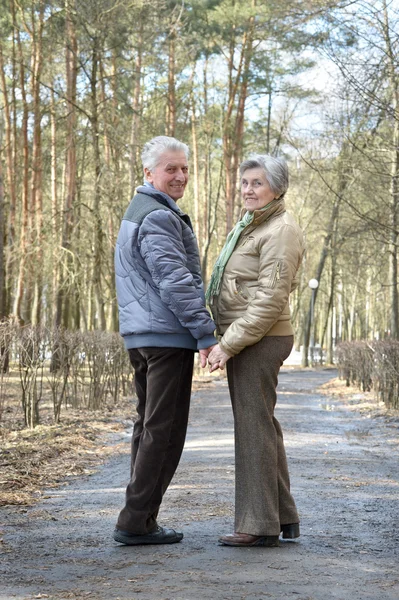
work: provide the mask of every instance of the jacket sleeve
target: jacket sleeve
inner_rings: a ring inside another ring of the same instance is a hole
[[[183,327],[187,328],[196,340],[209,340],[215,329],[215,325],[205,305],[202,287],[198,287],[195,283],[193,275],[187,266],[187,255],[183,240],[183,222],[170,211],[158,210],[150,213],[142,222],[139,233],[140,253],[151,276],[153,284],[157,289],[161,300],[176,317]]]
[[[292,284],[302,259],[302,247],[296,231],[291,225],[283,225],[282,227],[260,241],[259,254],[259,269],[258,284],[255,295],[250,301],[244,314],[233,322],[228,328],[219,342],[222,349],[230,356],[236,355],[246,347],[256,343],[265,336],[270,328],[275,324],[288,302]]]

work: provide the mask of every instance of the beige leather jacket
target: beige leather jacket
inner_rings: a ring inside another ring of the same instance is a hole
[[[265,336],[285,336],[294,335],[290,319],[289,294],[299,285],[296,277],[305,250],[302,232],[295,220],[286,211],[283,199],[268,210],[255,212],[253,221],[243,231],[224,271],[219,297],[214,298],[211,308],[217,327],[218,334],[222,336],[219,342],[222,349],[230,356],[236,355],[246,347],[256,343]]]

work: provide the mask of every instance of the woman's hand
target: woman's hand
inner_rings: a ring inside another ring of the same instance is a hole
[[[227,361],[230,357],[222,350],[219,344],[214,346],[208,357],[209,372],[213,372],[219,368],[219,369],[223,370],[225,365]]]

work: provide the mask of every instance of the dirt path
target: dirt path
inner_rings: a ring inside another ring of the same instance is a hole
[[[194,394],[189,433],[183,458],[173,484],[167,493],[160,518],[161,524],[182,527],[185,537],[181,544],[158,547],[122,547],[113,542],[111,535],[118,510],[122,505],[129,463],[127,434],[126,454],[114,457],[94,475],[49,493],[42,503],[30,509],[11,508],[0,511],[4,540],[0,565],[0,600],[35,598],[117,600],[259,600],[264,599],[331,600],[399,599],[399,484],[398,425],[348,412],[343,405],[331,406],[327,398],[318,394],[317,387],[336,375],[335,371],[306,372],[287,370],[281,373],[278,415],[284,429],[293,490],[301,517],[301,539],[285,542],[278,548],[229,548],[216,545],[218,535],[231,531],[233,510],[233,439],[232,418],[226,383],[221,381],[204,386]]]

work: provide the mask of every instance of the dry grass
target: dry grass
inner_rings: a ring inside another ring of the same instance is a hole
[[[355,387],[349,386],[348,388],[345,381],[338,378],[335,378],[322,385],[320,389],[321,393],[332,398],[336,397],[345,404],[348,409],[359,412],[367,416],[374,417],[384,416],[390,421],[394,422],[399,421],[399,411],[392,409],[388,409],[385,404],[377,399],[373,391],[368,392],[364,392]]]
[[[57,426],[45,425],[39,426],[33,430],[24,430],[10,433],[3,437],[2,447],[0,451],[0,486],[1,490],[0,505],[19,504],[31,504],[41,496],[41,490],[45,487],[54,487],[61,484],[65,477],[92,472],[95,466],[100,462],[111,452],[115,452],[115,447],[104,443],[110,433],[124,429],[125,425],[121,422],[117,423],[111,418],[107,421],[93,420],[93,415],[89,416],[90,424],[83,422],[83,416],[73,423],[63,423]]]
[[[92,472],[109,454],[119,450],[118,444],[112,443],[112,435],[126,428],[135,411],[133,399],[125,399],[117,405],[108,404],[100,411],[67,408],[62,411],[60,424],[54,425],[51,402],[45,398],[40,404],[40,414],[41,424],[32,430],[25,428],[19,398],[20,390],[16,381],[9,384],[1,421],[0,438],[0,505],[29,505],[41,498],[43,488],[60,486],[66,478]]]

